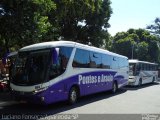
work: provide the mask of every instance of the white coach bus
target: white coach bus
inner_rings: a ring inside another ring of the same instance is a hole
[[[133,60],[129,60],[129,81],[128,81],[129,83],[127,84],[135,86],[139,86],[143,84],[150,83],[156,81],[157,81],[158,77],[158,69],[157,71],[158,64],[144,61],[135,60],[131,59]]]
[[[112,90],[112,92],[116,92],[118,88],[122,87],[128,84],[128,80],[129,76],[128,77],[129,67],[128,58],[124,56],[110,52],[109,51],[74,42],[64,41],[57,41],[55,42],[48,42],[31,45],[20,49],[18,52],[18,57],[16,61],[12,72],[10,85],[12,90],[13,95],[18,99],[36,103],[48,104],[60,101],[68,100],[72,104],[76,102],[78,97],[79,97],[103,91]]]

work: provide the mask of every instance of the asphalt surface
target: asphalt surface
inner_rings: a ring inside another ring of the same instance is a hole
[[[123,114],[127,115],[132,114],[160,114],[160,85],[158,81],[157,83],[144,85],[140,87],[128,87],[128,86],[122,89],[121,89],[115,94],[114,95],[109,92],[105,92],[91,95],[80,98],[78,102],[74,105],[70,106],[66,102],[62,102],[54,104],[48,105],[49,106],[38,105],[13,101],[10,93],[8,92],[1,92],[0,95],[0,112],[1,116],[0,117],[6,118],[9,117],[4,115],[19,115],[23,115],[23,119],[28,115],[33,115],[35,119],[45,118],[47,117],[51,117],[58,114],[71,114],[76,115],[71,117],[76,117],[77,114],[103,114],[114,115],[119,114],[123,115]],[[119,119],[119,117],[116,118]]]

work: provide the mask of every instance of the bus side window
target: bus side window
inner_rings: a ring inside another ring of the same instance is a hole
[[[136,67],[136,74],[137,76],[140,72],[141,68],[141,64],[137,64]]]
[[[52,79],[60,75],[65,72],[68,62],[72,52],[73,48],[69,47],[62,47],[58,48],[54,48],[52,51],[52,57],[51,66],[49,74],[49,78]]]
[[[54,48],[51,52],[51,64],[49,74],[49,79],[52,79],[56,77],[60,74],[60,70],[59,57],[59,48]]]
[[[89,58],[90,54],[89,51],[85,50],[84,50],[77,48],[74,58],[72,65],[74,68],[89,68],[90,66],[89,67],[90,61],[90,56]]]
[[[69,47],[61,47],[59,53],[60,65],[62,74],[66,69],[70,58],[73,48]]]
[[[90,68],[102,68],[102,61],[101,54],[99,53],[94,52],[90,52]]]
[[[111,64],[112,60],[111,56],[104,54],[102,54],[102,68],[105,69],[111,69]]]
[[[137,66],[137,71],[140,71],[141,69],[141,65],[139,63]]]
[[[112,57],[112,69],[118,69],[119,68],[119,64],[118,57],[114,57],[116,56]]]

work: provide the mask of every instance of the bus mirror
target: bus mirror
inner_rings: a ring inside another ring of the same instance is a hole
[[[59,50],[59,48],[54,48],[52,52],[52,62],[53,64],[57,64],[58,62]]]

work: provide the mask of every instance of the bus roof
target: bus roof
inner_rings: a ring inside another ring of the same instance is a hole
[[[74,47],[83,49],[97,52],[101,53],[105,53],[111,55],[119,57],[122,57],[128,59],[126,56],[121,55],[111,52],[107,50],[102,49],[91,46],[85,45],[80,43],[68,41],[50,41],[52,42],[47,42],[39,43],[27,46],[20,49],[19,51],[31,51],[35,50],[44,49],[56,47],[61,46]]]
[[[20,51],[30,51],[34,50],[45,49],[59,46],[63,46],[74,47],[75,43],[76,42],[62,41],[53,41],[49,42],[44,42],[31,45],[27,46],[26,46],[20,49]]]
[[[136,59],[131,59],[130,58],[129,63],[141,63],[152,64],[159,65],[157,63],[153,63],[146,61],[140,61]]]
[[[9,53],[8,57],[16,56],[18,53],[16,52],[13,52]]]

